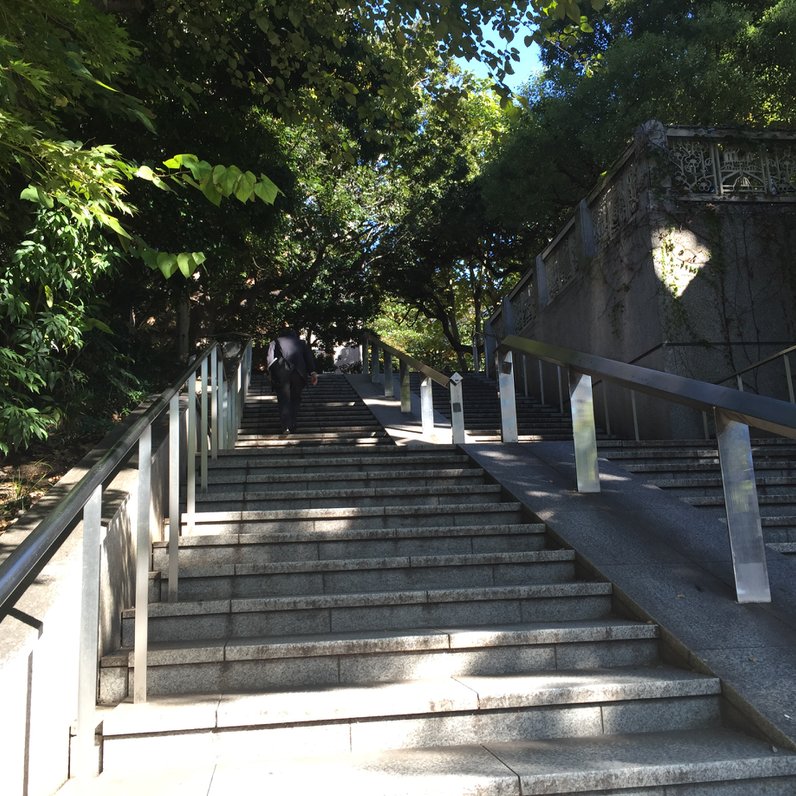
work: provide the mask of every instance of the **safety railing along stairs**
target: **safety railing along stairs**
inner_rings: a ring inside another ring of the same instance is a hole
[[[296,434],[277,440],[276,401],[262,377],[253,380],[237,445],[210,463],[208,491],[191,534],[183,520],[179,600],[149,606],[149,699],[145,704],[128,701],[137,676],[132,647],[137,630],[135,610],[124,613],[123,648],[102,661],[102,697],[111,705],[103,715],[101,745],[105,771],[95,782],[96,792],[166,793],[175,786],[211,796],[256,788],[276,793],[418,794],[422,793],[545,794],[691,787],[786,789],[796,784],[796,758],[723,722],[719,680],[665,663],[657,626],[616,610],[611,585],[580,570],[577,556],[454,445],[419,441],[396,444],[366,411],[349,377],[322,373],[319,389],[306,389]],[[164,578],[166,545],[155,545],[154,565]]]

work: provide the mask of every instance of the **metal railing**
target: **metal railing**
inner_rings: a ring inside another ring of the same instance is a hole
[[[394,397],[394,382],[393,359],[397,359],[399,363],[399,376],[401,407],[402,413],[411,413],[410,371],[414,371],[423,375],[420,390],[422,431],[424,436],[431,437],[434,433],[434,415],[432,389],[433,381],[449,391],[451,411],[451,438],[453,444],[462,444],[465,440],[462,388],[462,376],[457,373],[447,376],[402,351],[387,344],[371,333],[365,332],[362,337],[362,352],[363,374],[370,374],[372,383],[378,383],[383,380],[385,397]],[[383,373],[380,368],[380,351],[383,359]]]
[[[796,345],[792,345],[782,350],[768,356],[715,382],[717,384],[722,384],[727,381],[734,379],[739,390],[743,392],[744,390],[743,376],[747,373],[758,369],[779,359],[783,362],[786,384],[790,403],[796,403],[790,360],[790,354],[796,351]]]
[[[78,678],[78,708],[76,742],[76,770],[82,774],[89,774],[96,726],[101,551],[103,530],[101,523],[103,490],[123,465],[137,452],[137,505],[135,533],[136,560],[135,579],[134,702],[147,701],[148,606],[152,537],[150,522],[152,507],[152,448],[153,426],[168,412],[168,481],[169,529],[168,600],[177,600],[178,587],[177,551],[181,526],[180,509],[180,479],[183,472],[186,478],[186,516],[189,530],[195,521],[196,460],[198,455],[200,488],[207,490],[208,455],[215,458],[220,450],[234,444],[248,388],[251,365],[251,343],[244,348],[232,380],[227,380],[218,344],[211,345],[181,375],[173,387],[163,392],[146,411],[129,424],[124,433],[0,566],[0,617],[5,616],[54,554],[65,536],[83,518],[81,609]],[[184,406],[187,423],[185,467],[181,459],[181,437],[180,418]],[[187,400],[180,400],[184,390]]]
[[[592,382],[592,376],[621,387],[709,413],[714,417],[737,597],[739,602],[767,602],[771,600],[749,432],[749,426],[796,439],[796,406],[784,401],[741,392],[733,389],[543,343],[510,334],[501,341],[496,352],[501,394],[502,436],[504,442],[518,442],[514,392],[513,357],[514,351],[568,370],[569,385],[578,490],[584,492],[600,492]]]

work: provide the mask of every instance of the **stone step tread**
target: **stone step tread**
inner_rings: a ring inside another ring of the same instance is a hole
[[[714,477],[672,478],[660,478],[652,479],[648,482],[662,488],[672,489],[698,487],[713,488],[722,488],[722,477],[718,475]],[[758,486],[792,486],[796,487],[796,474],[792,476],[757,475],[756,482]]]
[[[324,483],[359,481],[382,481],[394,479],[407,480],[434,479],[458,479],[475,480],[485,477],[484,471],[476,467],[452,467],[448,468],[440,468],[401,470],[331,472],[324,475]],[[300,479],[301,473],[296,473],[292,467],[290,472],[249,473],[242,467],[243,472],[239,474],[216,470],[209,473],[209,487],[220,486],[232,483],[259,484],[293,484]],[[316,473],[308,473],[306,479],[317,483]]]
[[[701,507],[724,506],[724,494],[715,496],[706,495],[683,495],[682,499],[691,505]],[[783,505],[796,504],[796,494],[757,494],[758,504],[762,506],[771,505]]]
[[[659,636],[658,627],[654,624],[616,618],[601,620],[574,620],[566,622],[542,622],[518,624],[446,628],[405,628],[398,630],[363,631],[306,635],[296,635],[172,642],[154,641],[149,645],[149,660],[152,665],[168,663],[175,657],[181,663],[260,659],[301,658],[334,655],[388,654],[397,652],[456,651],[514,646],[547,646],[555,644],[656,640]],[[134,651],[130,649],[103,656],[103,666],[134,664]]]
[[[496,524],[444,526],[428,526],[380,529],[363,529],[300,531],[258,532],[229,532],[184,536],[179,539],[180,548],[240,545],[274,544],[304,542],[330,542],[360,540],[380,540],[418,537],[418,538],[458,536],[480,536],[544,534],[546,525],[540,523],[516,523],[512,524]],[[154,548],[168,548],[168,541],[154,542]]]
[[[236,511],[205,511],[196,513],[196,521],[205,523],[231,521],[286,520],[314,519],[367,517],[402,516],[422,514],[493,513],[498,512],[503,513],[518,512],[521,508],[520,502],[495,502],[491,503],[475,503],[432,505],[410,505],[361,507],[345,506],[330,508],[311,508],[299,509]],[[188,518],[185,513],[182,518],[185,523]]]
[[[154,696],[145,706],[124,702],[102,718],[105,737],[127,734],[206,730],[366,719],[446,713],[517,709],[550,705],[590,704],[630,700],[717,696],[721,689],[720,680],[662,665],[654,667],[535,672],[509,675],[472,675],[368,685],[249,694],[192,695],[187,701],[175,696],[164,700]]]
[[[390,441],[377,447],[346,444],[319,446],[303,446],[299,449],[287,446],[259,453],[253,448],[221,450],[217,459],[212,461],[212,466],[223,466],[226,461],[236,466],[241,459],[249,461],[251,465],[288,460],[316,460],[320,457],[332,464],[340,462],[374,464],[382,460],[398,462],[405,461],[412,463],[428,460],[435,461],[463,461],[463,454],[454,448],[442,445],[438,446],[413,445],[397,446]]]
[[[521,552],[448,555],[427,555],[369,558],[288,561],[265,564],[221,564],[196,567],[180,567],[180,578],[201,577],[227,577],[253,575],[288,574],[377,570],[480,566],[489,565],[514,565],[537,563],[571,562],[575,560],[575,551],[564,549]]]
[[[346,443],[354,443],[361,446],[393,445],[388,437],[375,433],[371,436],[345,437],[319,434],[302,437],[300,433],[286,436],[266,435],[243,442],[236,443],[236,450],[244,452],[248,449],[267,448],[274,447],[274,448],[314,446],[317,441],[327,439],[330,446],[344,439]]]
[[[435,603],[451,603],[552,598],[573,598],[595,596],[606,596],[612,594],[611,584],[606,582],[577,581],[568,583],[466,588],[405,590],[381,592],[365,592],[341,594],[234,598],[149,604],[149,617],[200,616],[211,614],[245,613],[267,611],[297,611],[318,609],[405,605],[423,605]],[[135,609],[130,607],[122,612],[123,618],[135,617]]]
[[[141,796],[171,796],[175,793],[200,793],[213,796],[252,792],[252,783],[260,783],[269,794],[303,794],[316,791],[320,782],[324,792],[351,796],[458,796],[465,793],[483,796],[534,796],[538,794],[619,792],[661,794],[661,788],[683,786],[702,792],[716,783],[734,782],[738,789],[722,792],[739,796],[765,792],[777,796],[795,792],[796,755],[771,748],[768,744],[729,729],[646,733],[638,736],[612,735],[408,749],[368,753],[312,752],[306,747],[289,755],[282,750],[271,753],[259,743],[255,749],[236,749],[233,755],[218,752],[180,771],[173,770],[173,758],[118,772],[107,770],[95,780],[70,780],[58,796]],[[775,789],[767,778],[783,778],[782,786]]]
[[[287,498],[295,499],[299,503],[316,499],[355,499],[369,497],[411,497],[453,495],[479,495],[487,499],[491,495],[499,495],[503,489],[497,484],[481,483],[483,484],[456,485],[444,484],[401,486],[383,486],[329,489],[325,488],[306,488],[282,489],[277,492],[248,488],[244,490],[216,490],[206,493],[198,492],[196,496],[197,503],[221,501],[281,500]]]
[[[761,516],[761,522],[764,527],[787,527],[796,526],[796,516],[792,515],[770,515],[766,516]]]

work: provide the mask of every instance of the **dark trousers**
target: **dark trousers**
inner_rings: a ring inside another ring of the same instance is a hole
[[[280,369],[275,387],[278,403],[281,429],[295,432],[298,411],[301,401],[302,392],[306,383],[303,377],[295,370],[287,371]]]

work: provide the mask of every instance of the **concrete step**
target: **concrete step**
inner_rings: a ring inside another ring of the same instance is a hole
[[[564,582],[575,577],[574,552],[567,550],[545,550],[541,551],[437,556],[414,556],[269,563],[265,564],[217,564],[181,569],[179,583],[179,600],[221,599],[242,597],[361,593],[371,591],[492,586],[496,584],[509,585]],[[166,572],[162,572],[162,601],[167,598]]]
[[[149,607],[149,637],[151,641],[192,641],[200,639],[250,638],[257,636],[398,629],[408,627],[514,624],[532,621],[571,621],[609,617],[611,609],[611,584],[600,582],[573,582],[509,586],[372,592],[353,594],[316,594],[281,597],[259,597],[165,603],[152,603]],[[133,646],[135,609],[128,609],[122,613],[122,646]]]
[[[344,530],[378,528],[384,529],[425,526],[500,524],[527,522],[526,513],[519,502],[501,502],[434,505],[409,505],[309,508],[287,510],[217,511],[205,511],[196,513],[196,533],[257,532],[294,530],[308,532],[323,530]],[[181,517],[184,526],[189,518],[185,514]]]
[[[179,545],[180,566],[190,567],[220,564],[263,564],[278,561],[316,561],[373,557],[445,555],[517,552],[543,549],[546,541],[544,524],[539,523],[408,527],[399,529],[317,530],[309,534],[295,531],[224,533],[181,537]],[[168,542],[156,542],[153,547],[153,565],[156,570],[166,570],[168,565]]]
[[[266,691],[304,687],[359,685],[406,681],[423,678],[474,675],[495,676],[534,671],[651,666],[657,662],[657,627],[648,624],[617,619],[609,620],[438,629],[408,628],[402,630],[273,637],[174,644],[166,642],[152,644],[148,658],[148,693],[154,695],[181,694],[202,690],[220,693]],[[132,692],[133,652],[124,650],[102,658],[101,694],[103,704],[115,704]]]
[[[343,509],[350,507],[382,507],[405,506],[411,507],[474,504],[485,504],[500,497],[502,487],[493,484],[477,483],[465,485],[436,483],[432,485],[390,486],[368,486],[361,488],[327,489],[325,484],[318,484],[315,488],[301,489],[285,484],[277,488],[251,487],[235,490],[230,487],[224,489],[196,493],[196,505],[198,511],[212,510],[217,511],[274,511],[298,507]]]
[[[273,489],[287,486],[292,490],[307,490],[321,486],[324,490],[333,489],[361,489],[373,486],[384,487],[396,487],[414,484],[427,487],[434,484],[448,486],[467,484],[475,485],[486,480],[483,471],[472,467],[464,467],[400,469],[385,468],[380,471],[370,471],[356,470],[352,472],[332,470],[319,480],[316,473],[306,473],[300,465],[283,468],[276,472],[262,472],[250,475],[247,468],[215,470],[209,474],[208,489],[214,493],[222,493],[234,485],[249,492],[258,489]]]
[[[109,742],[105,774],[58,796],[140,796],[171,796],[176,792],[223,796],[250,791],[254,782],[273,794],[303,794],[323,791],[350,796],[459,796],[467,793],[482,796],[530,796],[534,794],[595,794],[639,796],[673,796],[746,796],[791,796],[796,790],[794,756],[737,732],[722,729],[591,736],[557,739],[538,739],[480,745],[458,745],[354,754],[307,737],[300,750],[231,743],[213,744],[213,736],[201,732],[202,752],[179,774],[174,771],[174,750],[143,743],[137,746],[126,740],[124,755]]]

